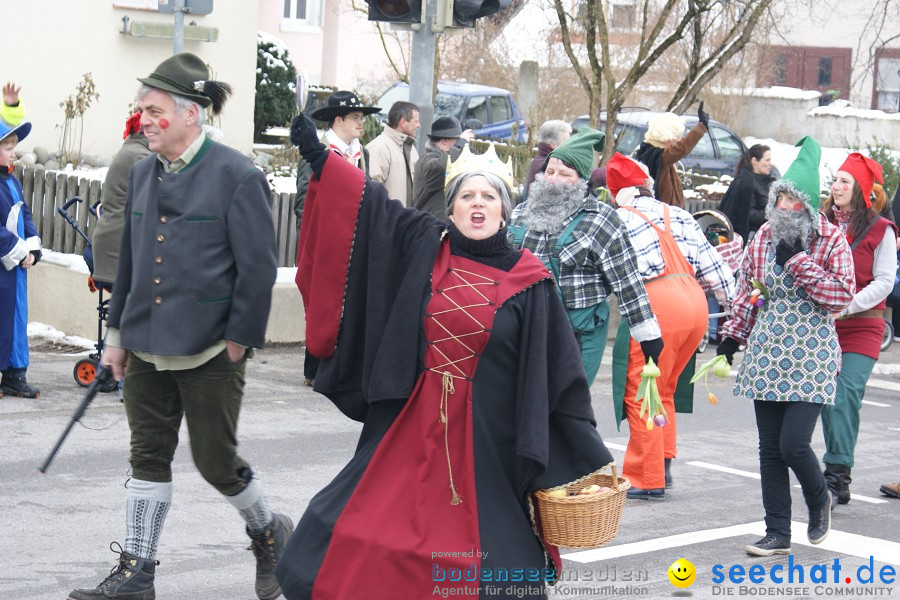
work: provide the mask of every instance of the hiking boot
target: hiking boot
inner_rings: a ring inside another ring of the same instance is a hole
[[[670,467],[672,459],[670,458],[664,458],[665,474],[665,487],[670,489],[673,485],[673,482],[670,471]]]
[[[257,561],[255,589],[259,600],[273,600],[281,596],[281,588],[275,576],[275,570],[278,560],[292,533],[293,529],[292,521],[285,515],[278,513],[273,513],[273,519],[261,534],[251,535],[251,545],[248,549],[252,549]]]
[[[851,475],[851,468],[845,465],[831,464],[826,464],[824,474],[827,486],[832,495],[832,509],[838,504],[848,504],[851,497],[850,491]]]
[[[880,492],[888,496],[896,498],[900,498],[900,483],[888,483],[880,486]]]
[[[155,568],[159,563],[155,560],[144,559],[126,553],[118,543],[114,542],[110,546],[110,550],[119,554],[118,564],[111,570],[109,575],[98,585],[92,589],[76,589],[69,593],[68,600],[156,600],[154,585]]]
[[[790,541],[786,539],[773,535],[768,535],[753,544],[745,546],[745,551],[748,555],[765,557],[777,554],[785,555],[791,553]]]
[[[811,544],[819,544],[826,538],[830,530],[832,501],[830,492],[826,492],[828,496],[822,505],[809,510],[808,538]]]
[[[26,378],[25,369],[10,369],[3,372],[0,388],[5,395],[27,398],[37,398],[40,394],[40,390],[28,384]]]

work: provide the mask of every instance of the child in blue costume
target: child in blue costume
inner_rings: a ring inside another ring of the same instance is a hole
[[[31,123],[23,123],[13,128],[0,120],[0,265],[0,314],[4,315],[0,323],[0,370],[2,374],[0,385],[3,394],[31,398],[39,396],[39,390],[27,384],[26,373],[29,362],[27,330],[27,269],[39,261],[41,256],[41,245],[29,208],[25,203],[20,182],[11,174],[15,145],[30,133]]]

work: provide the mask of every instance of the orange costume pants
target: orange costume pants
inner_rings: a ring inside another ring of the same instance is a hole
[[[639,417],[640,405],[635,398],[645,360],[639,343],[631,338],[624,401],[625,414],[630,428],[630,436],[623,464],[623,475],[630,479],[632,486],[642,489],[665,488],[664,458],[674,458],[676,454],[676,416],[674,402],[674,394],[678,378],[700,343],[708,325],[708,310],[704,292],[693,276],[685,274],[673,274],[644,282],[652,309],[660,325],[664,346],[659,362],[661,374],[657,380],[660,395],[667,414],[668,423],[663,427],[654,426],[652,430],[646,428],[646,412],[643,419]]]

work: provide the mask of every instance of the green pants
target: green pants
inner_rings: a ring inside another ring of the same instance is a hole
[[[200,367],[184,370],[156,370],[155,366],[129,353],[124,388],[124,402],[131,434],[130,464],[134,478],[155,482],[172,482],[171,465],[178,442],[182,417],[186,420],[193,460],[204,479],[225,496],[235,495],[244,489],[248,463],[238,456],[236,433],[242,398],[246,357],[234,365],[230,361],[225,350]]]
[[[605,321],[602,325],[590,332],[582,334],[579,339],[581,348],[582,359],[587,378],[588,386],[592,385],[600,367],[608,336],[608,321]]]
[[[588,386],[592,385],[600,366],[604,350],[607,342],[609,322],[609,304],[605,300],[599,304],[579,309],[567,309],[567,314],[571,323],[581,351],[582,359],[587,379]]]
[[[867,382],[871,374],[876,360],[858,353],[843,353],[842,358],[842,367],[837,382],[835,404],[823,407],[822,416],[823,429],[826,445],[826,452],[823,458],[824,463],[854,467],[854,452],[859,430],[860,412]]]

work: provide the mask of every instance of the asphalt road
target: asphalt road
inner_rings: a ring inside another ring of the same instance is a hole
[[[696,391],[695,413],[679,418],[679,455],[673,466],[674,485],[664,502],[627,501],[617,538],[600,550],[565,552],[563,580],[550,591],[550,598],[782,597],[793,598],[900,596],[900,583],[880,584],[879,572],[886,567],[900,571],[900,500],[887,499],[877,492],[882,483],[900,481],[900,368],[900,343],[882,356],[866,398],[862,422],[851,491],[861,496],[835,511],[832,533],[822,546],[805,545],[806,511],[799,488],[793,490],[795,532],[792,557],[750,558],[742,550],[764,534],[758,479],[757,438],[751,402],[731,397],[731,381],[717,380],[710,385],[721,401],[711,406],[702,387]],[[122,407],[114,394],[101,394],[83,420],[84,427],[76,426],[47,474],[36,472],[83,394],[70,376],[77,356],[34,351],[28,379],[43,389],[40,399],[0,398],[0,475],[2,479],[0,509],[0,600],[63,600],[71,588],[96,585],[113,565],[116,556],[108,550],[110,541],[123,541],[123,484],[128,474],[128,431]],[[242,454],[257,470],[274,508],[297,520],[311,496],[332,478],[353,452],[359,428],[301,382],[302,353],[298,347],[276,347],[259,352],[251,363],[239,433]],[[158,599],[232,600],[253,599],[254,560],[238,514],[197,475],[184,442],[176,454],[174,503],[161,539],[156,585]],[[627,426],[619,433],[612,422],[609,362],[607,358],[592,389],[600,432],[620,462],[627,439]],[[696,582],[684,590],[672,586],[666,572],[679,557],[691,561],[697,572]],[[794,583],[773,583],[770,567],[792,561]],[[407,598],[402,594],[377,595],[377,581],[358,598]],[[737,582],[740,572],[760,564],[753,576],[762,583]],[[872,560],[874,583],[860,584]],[[820,455],[824,446],[817,430],[813,446]],[[712,358],[714,346],[701,359]],[[828,583],[815,583],[825,575]]]

